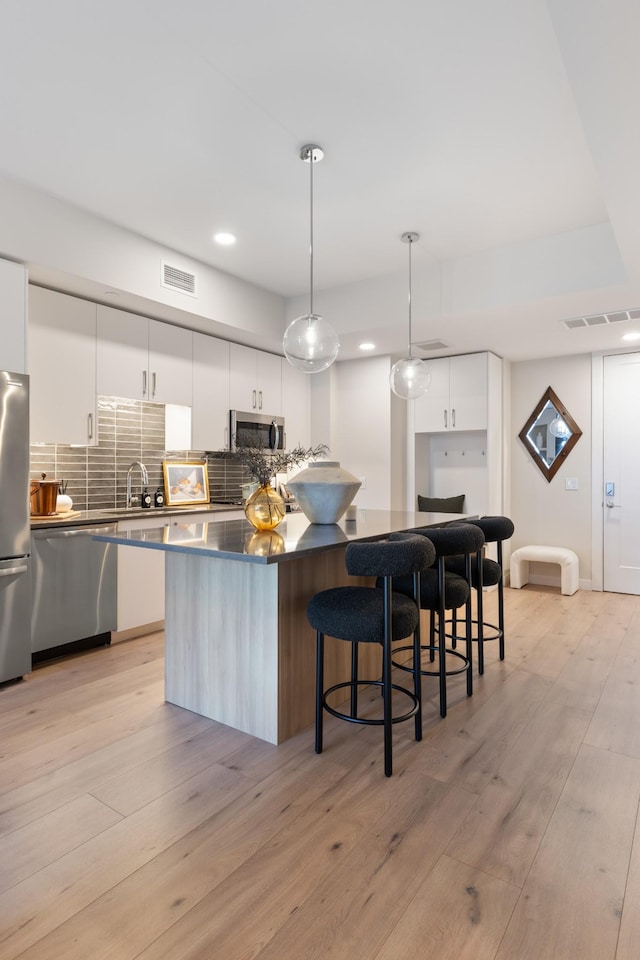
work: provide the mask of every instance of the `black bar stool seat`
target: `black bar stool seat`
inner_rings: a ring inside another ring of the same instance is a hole
[[[478,671],[481,676],[484,672],[484,641],[499,640],[499,659],[505,660],[504,613],[504,595],[503,542],[514,534],[514,525],[510,518],[503,516],[487,516],[478,519],[464,522],[478,527],[483,532],[486,543],[496,543],[497,561],[479,554],[476,563],[472,565],[470,583],[476,592],[477,620],[472,621],[477,628],[478,658]],[[498,625],[484,620],[484,607],[483,588],[492,586],[498,586]],[[447,560],[446,567],[453,572],[459,573],[464,563],[464,557],[455,557]]]
[[[345,550],[345,565],[350,576],[381,577],[382,590],[375,586],[340,586],[319,592],[308,602],[307,613],[309,622],[316,631],[316,725],[315,748],[318,755],[323,749],[323,711],[352,723],[384,726],[384,775],[392,775],[392,725],[415,717],[415,740],[422,739],[421,680],[419,670],[414,670],[413,691],[391,682],[391,647],[393,642],[413,635],[413,654],[415,664],[420,661],[420,617],[418,605],[420,572],[431,564],[435,555],[434,548],[426,538],[410,534],[395,534],[386,541],[350,543]],[[351,678],[324,689],[324,635],[351,643]],[[358,672],[358,646],[360,642],[381,644],[382,648],[382,679],[360,679]],[[380,686],[383,699],[383,719],[358,716],[358,688],[364,685]],[[350,694],[349,713],[328,704],[328,697],[338,690],[348,690]],[[396,576],[409,576],[413,586],[409,596],[392,590],[392,578]],[[392,715],[392,694],[394,690],[408,698],[408,709],[400,715]]]
[[[461,522],[438,528],[421,528],[414,531],[430,539],[435,549],[435,566],[422,572],[420,579],[420,607],[431,612],[429,644],[421,646],[423,651],[428,650],[431,663],[438,654],[437,669],[430,669],[421,664],[421,675],[439,676],[440,715],[445,718],[447,710],[446,677],[466,672],[467,695],[471,697],[473,690],[472,661],[470,564],[472,558],[483,547],[484,537],[480,528]],[[465,655],[453,647],[446,647],[445,611],[455,611],[465,605],[466,641]],[[445,563],[448,558],[462,554],[466,562],[465,577],[446,571]],[[393,589],[406,594],[412,585],[405,576],[393,579]],[[457,666],[447,669],[447,658],[457,660]],[[394,660],[394,665],[403,669],[409,669],[400,662]],[[437,621],[438,643],[435,639]],[[396,653],[407,648],[398,648]]]

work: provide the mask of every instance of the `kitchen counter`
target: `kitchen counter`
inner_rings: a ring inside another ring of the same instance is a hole
[[[465,516],[436,513],[413,513],[360,509],[355,520],[342,520],[334,525],[311,524],[302,513],[289,514],[272,532],[256,532],[246,520],[209,523],[187,523],[174,529],[161,528],[140,530],[135,529],[115,535],[96,536],[95,538],[120,544],[193,555],[203,558],[216,558],[263,564],[281,563],[346,545],[349,541],[381,539],[391,532],[405,531],[418,526],[440,526]]]
[[[356,520],[330,525],[313,525],[301,514],[288,515],[274,532],[257,535],[246,520],[186,524],[175,528],[135,530],[113,535],[98,535],[97,540],[165,552],[165,700],[273,743],[280,743],[311,725],[314,717],[315,635],[306,618],[307,601],[318,591],[343,584],[370,584],[370,578],[347,577],[343,556],[349,541],[383,539],[388,533],[443,525],[464,517],[460,515],[359,510]],[[326,646],[325,681],[327,686],[348,678],[351,654],[345,644],[328,639]],[[379,651],[374,644],[361,644],[362,669],[379,670]]]
[[[209,511],[212,515],[225,512],[241,510],[242,504],[205,503],[189,506],[172,506],[144,508],[137,507],[127,508],[100,509],[83,511],[71,511],[53,516],[41,517],[30,517],[31,529],[39,529],[49,527],[65,527],[82,526],[133,519],[148,519],[157,517],[160,521],[162,517],[205,513]]]

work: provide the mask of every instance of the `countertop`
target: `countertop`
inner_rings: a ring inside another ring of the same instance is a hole
[[[245,519],[203,523],[194,522],[163,528],[155,528],[95,536],[96,540],[151,549],[191,554],[207,558],[221,558],[266,564],[286,561],[340,546],[350,541],[382,539],[390,533],[405,531],[418,527],[435,527],[468,518],[472,515],[458,514],[408,512],[359,509],[355,520],[343,519],[336,524],[327,525],[311,524],[302,513],[288,514],[275,530],[264,533],[257,533]]]
[[[84,511],[72,511],[68,514],[44,517],[30,517],[31,529],[40,529],[50,527],[60,528],[77,526],[98,525],[108,522],[115,522],[132,519],[149,519],[155,517],[159,519],[169,516],[185,516],[209,512],[213,515],[225,512],[242,510],[242,504],[206,503],[197,505],[183,506],[141,508],[139,507],[90,510]]]

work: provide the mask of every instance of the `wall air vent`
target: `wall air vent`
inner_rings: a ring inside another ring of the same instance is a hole
[[[592,327],[601,326],[623,322],[630,320],[640,319],[640,308],[628,310],[622,310],[609,313],[566,319],[559,322],[568,329],[575,329],[581,327]]]
[[[197,296],[195,275],[170,264],[165,261],[161,261],[161,286],[176,291],[195,297]]]
[[[441,340],[431,340],[413,344],[416,349],[426,352],[434,351],[444,349],[448,349],[449,345]]]

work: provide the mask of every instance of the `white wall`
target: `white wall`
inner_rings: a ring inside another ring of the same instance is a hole
[[[324,443],[330,447],[329,459],[340,461],[342,466],[356,476],[365,478],[365,487],[358,492],[355,502],[358,506],[379,509],[391,509],[393,484],[394,497],[401,496],[404,479],[404,429],[400,436],[392,438],[391,393],[388,380],[391,360],[386,356],[353,361],[338,361],[324,372],[311,376],[311,441],[313,445]],[[392,467],[392,452],[400,446],[399,457],[403,462]],[[402,412],[394,411],[394,425],[402,418]]]
[[[285,311],[283,298],[185,256],[39,192],[0,177],[0,255],[27,263],[31,280],[117,307],[149,315],[198,330],[266,349],[280,350]],[[175,266],[196,275],[198,297],[194,298],[161,286],[161,263],[163,259]],[[106,290],[120,294],[113,297]]]
[[[580,586],[590,588],[592,573],[591,555],[592,453],[591,428],[591,355],[584,355],[515,363],[511,366],[511,514],[515,527],[512,548],[530,544],[562,546],[572,549],[578,554],[580,566]],[[517,435],[545,391],[550,385],[584,433],[549,484],[537,467]],[[557,578],[557,566],[540,564],[536,569],[539,582],[544,582],[547,577]],[[577,478],[578,491],[565,490],[566,478]]]

